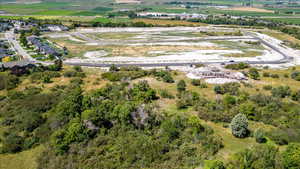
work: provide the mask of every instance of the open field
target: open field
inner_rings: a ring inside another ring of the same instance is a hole
[[[242,11],[253,12],[257,12],[270,13],[274,13],[274,11],[265,9],[258,8],[248,7],[232,7],[234,8],[229,8],[225,10],[238,11]]]
[[[272,21],[288,24],[291,24],[300,25],[300,17],[298,18],[265,18]]]
[[[133,19],[133,22],[143,22],[147,24],[150,24],[158,26],[160,25],[165,26],[169,26],[167,25],[174,26],[203,26],[207,24],[200,23],[196,23],[185,21],[168,20],[154,19],[142,19],[138,18],[140,19]]]

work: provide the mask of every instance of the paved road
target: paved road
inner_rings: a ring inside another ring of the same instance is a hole
[[[17,53],[21,56],[23,60],[28,61],[34,63],[35,61],[35,59],[34,59],[22,48],[20,44],[16,39],[16,37],[14,33],[12,32],[14,31],[9,31],[5,33],[5,36],[8,41],[12,46]]]

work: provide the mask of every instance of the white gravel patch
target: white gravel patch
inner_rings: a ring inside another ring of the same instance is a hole
[[[196,51],[186,52],[179,52],[175,54],[164,55],[152,57],[124,57],[120,56],[112,57],[99,57],[99,55],[96,56],[98,57],[92,57],[96,55],[95,54],[95,53],[86,52],[88,53],[87,59],[69,59],[66,61],[71,62],[106,62],[127,63],[149,63],[170,62],[193,62],[210,61],[214,62],[215,61],[225,60],[229,60],[232,58],[223,56],[221,55],[232,53],[241,53],[241,51],[237,50],[194,50]]]
[[[103,50],[99,51],[94,51],[86,52],[84,55],[85,58],[92,59],[98,59],[100,57],[106,56],[107,54],[107,52]]]
[[[211,78],[209,79],[205,79],[205,82],[211,84],[222,84],[234,82],[240,82],[238,80],[225,78]]]
[[[81,43],[87,42],[76,38],[69,34],[65,33],[60,33],[62,34],[56,33],[53,34],[46,35],[49,36],[51,38],[67,38],[72,41],[79,42],[83,42]]]

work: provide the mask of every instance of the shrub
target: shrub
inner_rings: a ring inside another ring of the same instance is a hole
[[[174,81],[173,77],[172,77],[170,72],[168,71],[161,70],[159,71],[154,70],[151,72],[158,80],[162,80],[167,83],[174,83]]]
[[[280,145],[284,145],[288,144],[289,140],[289,138],[287,134],[287,133],[282,130],[278,129],[274,129],[274,130],[267,132],[266,135],[273,141],[277,144]]]
[[[263,72],[263,77],[270,77],[270,73],[266,72]]]
[[[218,94],[225,94],[227,93],[233,95],[238,95],[239,91],[240,85],[241,84],[233,82],[231,83],[226,83],[222,85],[216,85],[214,88],[215,93]]]
[[[225,169],[225,167],[222,161],[216,160],[205,160],[204,163],[204,169]]]
[[[260,76],[260,75],[257,69],[255,68],[251,68],[248,73],[250,78],[255,80],[259,80]]]
[[[300,167],[300,144],[298,143],[293,143],[288,145],[286,150],[284,151],[282,156],[283,158],[283,164],[285,169],[299,169]]]
[[[162,91],[161,89],[159,93],[162,98],[174,99],[175,97],[165,89],[162,89]]]
[[[254,136],[257,143],[264,143],[268,140],[266,140],[264,131],[261,129],[259,129],[255,131]]]
[[[279,75],[277,74],[271,74],[271,77],[274,78],[279,78]]]
[[[273,88],[271,92],[272,94],[272,96],[277,97],[284,98],[291,95],[291,91],[289,86],[280,86],[276,88]]]
[[[242,138],[246,137],[248,133],[248,122],[247,118],[244,114],[240,113],[236,115],[232,120],[230,125],[231,127],[232,133],[235,137]]]
[[[300,81],[300,72],[299,71],[295,71],[291,73],[291,78],[295,80]]]
[[[200,86],[201,82],[199,79],[193,79],[191,82],[192,85],[195,86]]]
[[[147,72],[143,70],[139,70],[141,71],[123,71],[111,72],[107,72],[102,74],[102,78],[106,79],[110,81],[114,81],[129,80],[137,79],[143,77],[147,75]]]
[[[8,74],[0,74],[0,90],[6,89],[7,90],[13,89],[17,87],[20,82],[19,78],[17,76]]]
[[[259,146],[254,146],[252,149],[248,148],[242,151],[235,154],[234,154],[233,158],[229,161],[228,168],[241,169],[268,169],[281,168],[280,160],[276,160],[279,155],[278,149],[274,146],[266,145],[257,145]]]
[[[266,85],[262,87],[264,88],[262,89],[267,90],[272,90],[273,87],[270,85]]]
[[[45,83],[51,83],[51,79],[50,76],[46,75],[44,75],[42,79],[42,82]]]
[[[2,151],[5,153],[15,153],[21,151],[23,147],[24,139],[20,136],[16,135],[18,134],[13,133],[9,133],[2,141]]]
[[[233,105],[235,105],[237,101],[236,98],[236,97],[226,94],[223,99],[224,104],[228,106]]]
[[[77,72],[82,72],[83,71],[81,67],[82,66],[74,66],[73,69]]]
[[[238,70],[250,68],[250,65],[247,63],[241,62],[239,63],[233,64],[229,64],[224,67],[227,69]]]
[[[186,84],[184,80],[180,80],[177,84],[177,90],[178,92],[182,92],[186,90]]]
[[[299,101],[300,99],[300,90],[296,91],[293,91],[291,95],[292,100],[297,101]]]

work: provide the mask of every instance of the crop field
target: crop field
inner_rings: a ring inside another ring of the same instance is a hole
[[[2,3],[0,6],[0,10],[8,13],[15,14],[45,16],[100,16],[106,16],[110,13],[114,13],[119,11],[123,9],[128,9],[133,10],[145,8],[150,12],[184,13],[182,12],[191,13],[221,14],[227,14],[241,16],[292,16],[294,11],[299,16],[299,9],[291,7],[281,8],[283,9],[273,8],[258,8],[242,7],[242,1],[231,0],[227,1],[225,0],[221,0],[203,1],[203,6],[202,4],[198,5],[194,8],[187,8],[172,4],[166,4],[166,2],[171,2],[167,0],[158,1],[134,0],[100,0],[76,1],[67,0],[63,2],[49,2],[43,1],[40,3]],[[274,2],[268,1],[256,1],[252,3],[259,5],[268,4],[275,4]],[[227,6],[228,8],[222,9],[218,9],[218,6]]]

